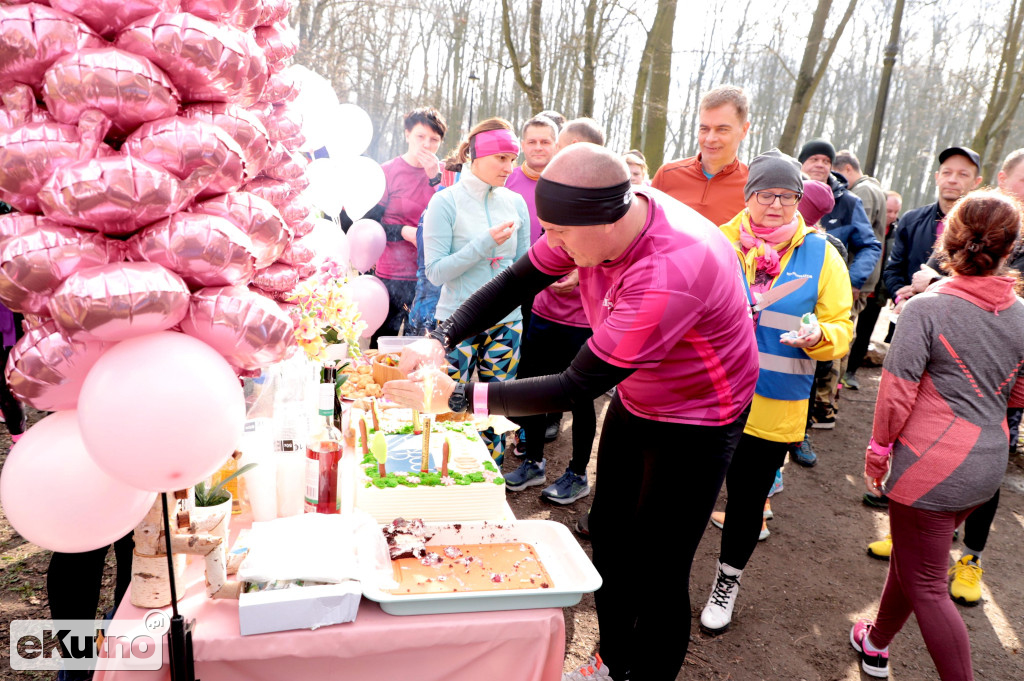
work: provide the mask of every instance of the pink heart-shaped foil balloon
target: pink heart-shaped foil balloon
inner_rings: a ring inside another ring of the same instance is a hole
[[[293,240],[280,256],[280,262],[288,265],[297,266],[304,265],[311,262],[315,256],[313,249],[299,240]]]
[[[82,148],[78,127],[52,122],[28,123],[10,129],[0,130],[0,175],[0,198],[18,210],[34,213],[42,211],[36,196],[44,183],[59,168],[79,161]]]
[[[261,177],[250,182],[243,186],[243,191],[252,193],[268,201],[280,210],[292,199],[295,193],[289,182]]]
[[[34,3],[0,7],[0,85],[6,85],[13,82],[26,84],[34,88],[38,87],[46,70],[59,58],[86,48],[98,48],[104,46],[105,42],[77,18],[61,10]]]
[[[255,39],[257,43],[263,50],[269,64],[273,64],[292,57],[297,53],[299,46],[298,34],[289,26],[280,22],[267,26],[261,26],[255,29]]]
[[[259,79],[258,88],[261,93],[267,78],[266,73],[253,74],[251,70],[252,46],[244,33],[229,26],[219,25],[188,13],[161,12],[147,17],[128,26],[118,35],[115,43],[119,48],[144,56],[166,72],[184,102],[254,102],[250,92],[255,86],[248,81],[254,76]]]
[[[51,116],[37,105],[36,98],[32,88],[24,84],[11,84],[0,93],[0,101],[2,101],[2,108],[0,108],[0,129],[12,128],[31,122],[48,122],[53,120]]]
[[[128,156],[112,156],[80,162],[59,168],[40,190],[38,197],[45,215],[60,223],[97,231],[113,236],[130,235],[146,225],[181,210],[193,197],[198,187],[190,187],[162,168]]]
[[[53,226],[59,224],[39,215],[16,212],[0,215],[0,241],[26,232],[41,226]]]
[[[111,136],[121,140],[143,123],[175,115],[179,104],[178,95],[165,74],[145,57],[110,47],[102,49],[85,49],[58,59],[44,74],[43,97],[48,110],[59,121],[65,123],[77,123],[84,112],[96,108],[112,121]]]
[[[304,157],[298,154],[294,154],[288,153],[282,162],[264,169],[263,174],[269,178],[292,182],[296,180],[305,178],[305,173],[308,163]]]
[[[197,213],[182,212],[148,226],[128,243],[133,261],[143,259],[163,266],[180,276],[191,288],[247,284],[254,274],[256,259],[250,238],[230,221],[224,218]]]
[[[312,213],[312,208],[308,200],[301,194],[295,194],[280,208],[282,216],[287,224],[292,225],[306,219]]]
[[[292,5],[291,0],[263,0],[263,5],[261,13],[257,23],[258,26],[269,25],[285,19],[291,11]]]
[[[124,262],[84,269],[71,274],[50,297],[49,308],[51,315],[58,325],[74,339],[87,339],[117,341],[169,329],[178,324],[187,313],[190,296],[187,286],[181,278],[158,264],[146,262]]]
[[[6,239],[0,245],[0,301],[13,311],[48,316],[48,301],[51,293],[69,276],[78,270],[123,260],[124,250],[122,242],[108,239],[95,232],[84,232],[40,218],[38,226],[34,228]]]
[[[258,24],[263,7],[263,0],[182,0],[182,9],[190,13],[208,20],[233,26],[243,31],[250,31]]]
[[[303,119],[301,114],[296,108],[285,105],[276,105],[267,120],[267,127],[271,140],[275,142],[283,142],[294,138],[301,134]]]
[[[290,223],[288,225],[294,235],[294,238],[300,238],[305,236],[312,232],[315,227],[315,223],[309,217],[301,220]]]
[[[144,17],[160,12],[177,12],[180,8],[182,0],[50,0],[51,6],[61,9],[81,19],[85,24],[104,37],[110,39],[126,26]]]
[[[252,281],[254,285],[268,292],[284,292],[292,290],[300,279],[299,273],[297,268],[280,262],[276,262],[268,267],[257,271]]]
[[[256,177],[268,163],[272,150],[269,135],[264,125],[257,116],[239,105],[221,103],[194,104],[184,110],[183,115],[189,118],[213,123],[223,129],[242,149],[245,162],[245,178],[250,180]]]
[[[11,350],[6,366],[6,376],[10,390],[19,399],[40,411],[62,411],[76,408],[81,385],[90,368],[113,343],[112,342],[71,340],[52,319],[48,319],[28,329]]]
[[[191,211],[198,213],[226,218],[250,237],[256,257],[256,268],[266,268],[279,257],[292,238],[292,231],[288,227],[277,209],[268,201],[248,192],[233,192],[192,205]]]
[[[214,196],[237,189],[243,182],[244,155],[240,146],[220,127],[210,122],[177,116],[144,124],[128,137],[122,147],[123,153],[161,167],[175,175],[178,179],[185,180],[197,172],[196,181],[204,188],[199,192],[200,197]]]
[[[298,95],[300,91],[300,85],[288,69],[271,74],[269,78],[266,86],[262,95],[262,100],[272,104],[278,104],[288,102],[294,100]]]
[[[183,332],[200,340],[214,348],[236,369],[255,370],[283,360],[294,345],[294,326],[292,320],[275,302],[242,286],[203,288],[193,294],[188,314],[180,325]]]

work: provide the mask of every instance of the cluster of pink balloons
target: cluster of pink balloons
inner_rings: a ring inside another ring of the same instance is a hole
[[[246,411],[238,376],[281,360],[294,349],[294,322],[278,302],[301,280],[315,274],[315,250],[299,239],[314,229],[308,198],[302,115],[291,103],[302,89],[286,71],[299,40],[285,20],[295,0],[47,0],[0,6],[0,198],[18,211],[0,218],[0,303],[25,314],[29,329],[11,352],[5,372],[14,395],[38,409],[58,412],[36,424],[12,450],[0,480],[0,498],[11,523],[25,538],[52,550],[81,551],[101,546],[134,528],[158,493],[188,487],[214,472],[231,453],[241,431]]]

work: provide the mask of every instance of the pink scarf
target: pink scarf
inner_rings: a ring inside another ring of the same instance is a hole
[[[751,222],[748,210],[741,213],[741,223],[739,233],[740,243],[743,250],[745,263],[748,270],[753,267],[755,271],[765,270],[772,278],[777,277],[780,272],[780,262],[800,224],[799,214],[789,223],[774,229],[760,226]]]

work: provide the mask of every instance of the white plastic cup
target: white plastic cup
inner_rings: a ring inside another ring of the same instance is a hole
[[[268,456],[261,459],[258,465],[246,473],[246,488],[248,492],[250,504],[254,521],[260,522],[272,520],[277,517],[277,462],[275,457]]]
[[[303,452],[283,452],[276,455],[277,463],[277,517],[285,517],[302,514],[304,510],[304,490],[306,470],[306,458]]]

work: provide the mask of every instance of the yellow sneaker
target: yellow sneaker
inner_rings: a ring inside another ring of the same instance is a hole
[[[962,605],[969,606],[977,605],[981,600],[981,580],[983,571],[973,555],[966,554],[950,568],[949,573],[951,577],[949,588],[949,592],[954,601]]]
[[[883,539],[870,543],[867,548],[867,552],[869,556],[882,560],[889,560],[892,552],[892,538],[891,534],[887,534]]]

